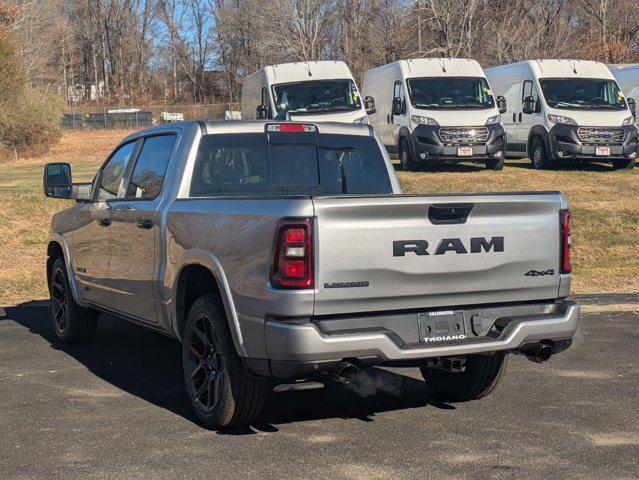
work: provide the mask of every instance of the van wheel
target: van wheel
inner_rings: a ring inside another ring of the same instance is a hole
[[[496,159],[491,159],[486,161],[485,164],[486,168],[490,170],[499,171],[503,170],[504,166],[504,161],[503,156],[502,158]]]
[[[538,170],[551,168],[553,165],[548,156],[545,145],[541,137],[535,137],[532,147],[531,163],[533,169],[538,169]]]
[[[626,160],[628,159],[616,159],[612,160],[613,169],[623,169],[632,170],[636,165],[636,159]]]
[[[444,401],[461,402],[478,399],[486,396],[492,392],[502,378],[507,366],[507,356],[504,352],[494,355],[473,355],[466,358],[465,372],[455,373],[422,367],[421,372],[428,386],[434,390]]]
[[[269,393],[268,382],[263,379],[256,379],[248,376],[235,349],[224,311],[215,295],[207,294],[195,301],[189,313],[184,332],[182,347],[183,370],[187,393],[192,407],[200,422],[207,428],[227,428],[248,425],[254,422],[261,414]]]
[[[54,330],[56,337],[63,342],[70,344],[86,341],[93,337],[97,328],[97,311],[85,309],[76,303],[71,291],[64,258],[58,255],[52,265],[49,278],[50,306]]]
[[[402,169],[405,171],[413,171],[418,170],[419,166],[417,162],[415,162],[410,151],[409,145],[406,138],[402,137],[400,141],[399,148],[399,156],[401,161]]]

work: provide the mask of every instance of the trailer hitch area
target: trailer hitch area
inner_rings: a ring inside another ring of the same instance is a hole
[[[427,368],[441,370],[452,373],[464,373],[466,366],[466,357],[446,357],[444,358],[430,358],[425,360],[424,365]]]

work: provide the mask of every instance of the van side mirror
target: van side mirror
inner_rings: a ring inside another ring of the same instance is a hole
[[[370,115],[376,113],[376,107],[374,98],[370,96],[366,96],[364,100],[365,112],[366,110],[367,115]]]
[[[534,98],[535,97],[529,96],[527,96],[524,100],[522,112],[523,110],[523,113],[528,114],[537,113],[537,103]]]
[[[507,102],[505,97],[503,96],[497,96],[496,101],[497,107],[500,114],[503,114],[507,112]]]
[[[268,114],[268,110],[266,106],[267,105],[261,104],[257,106],[256,113],[256,118],[259,120],[263,120],[267,119]]]
[[[71,168],[68,163],[50,163],[45,165],[44,170],[43,184],[45,196],[53,198],[62,198],[67,199],[72,198],[72,179]]]
[[[627,101],[628,107],[630,111],[635,119],[637,118],[636,107],[636,103],[635,99],[631,98],[628,98]]]
[[[399,97],[395,97],[392,102],[392,112],[390,112],[394,115],[401,115],[403,112],[403,103],[401,98]]]

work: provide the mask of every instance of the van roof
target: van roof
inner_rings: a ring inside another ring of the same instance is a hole
[[[459,58],[418,58],[416,59],[404,59],[370,70],[372,72],[392,67],[394,66],[400,70],[404,78],[419,77],[444,77],[448,76],[453,77],[465,76],[478,77],[484,77],[483,69],[477,61],[473,59]]]
[[[534,59],[497,67],[494,67],[495,70],[507,67],[515,67],[527,64],[533,71],[537,77],[542,78],[556,77],[565,78],[575,77],[578,78],[600,78],[613,79],[613,75],[605,64],[596,61],[572,59]]]
[[[352,75],[349,69],[345,63],[341,61],[304,61],[266,66],[250,75],[251,76],[262,73],[266,75],[269,83],[283,83],[306,80],[310,81],[314,80],[335,79],[353,79]]]

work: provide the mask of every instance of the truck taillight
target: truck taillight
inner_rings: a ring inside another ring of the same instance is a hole
[[[312,219],[296,219],[282,222],[278,225],[276,230],[273,257],[270,274],[270,282],[273,287],[283,289],[310,289],[314,288],[313,275],[313,250],[312,237],[313,223]]]
[[[561,273],[569,273],[572,271],[571,252],[571,240],[570,219],[571,215],[569,210],[562,210],[560,214],[561,222],[561,256],[562,260]]]

